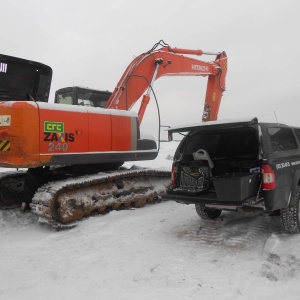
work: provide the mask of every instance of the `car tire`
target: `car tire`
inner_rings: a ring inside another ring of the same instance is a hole
[[[300,186],[298,186],[296,192],[294,199],[290,199],[292,200],[292,204],[287,208],[281,209],[281,222],[283,226],[284,229],[289,233],[300,233]]]
[[[207,219],[206,220],[210,219],[214,219],[218,218],[221,214],[222,210],[220,209],[208,208],[204,206],[206,205],[200,204],[195,204],[196,211],[199,216],[203,219]]]

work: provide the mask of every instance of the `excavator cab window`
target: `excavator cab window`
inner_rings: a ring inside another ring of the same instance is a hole
[[[56,96],[56,100],[58,101],[54,101],[57,103],[62,104],[67,104],[71,105],[75,104],[73,102],[73,93],[67,92],[65,93],[57,93]]]
[[[111,94],[110,92],[105,91],[101,91],[83,88],[77,88],[76,92],[76,96],[78,105],[82,105],[90,107],[99,107],[103,108],[108,100]]]
[[[93,90],[88,88],[74,87],[70,87],[68,88],[63,88],[57,91],[55,97],[55,103],[63,104],[76,105],[90,107],[98,107],[103,108],[108,100],[112,92]]]
[[[94,107],[94,103],[92,101],[84,99],[78,99],[78,105],[86,106],[90,107]]]

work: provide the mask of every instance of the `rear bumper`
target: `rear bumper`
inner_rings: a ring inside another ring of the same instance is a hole
[[[207,204],[211,205],[230,206],[241,206],[243,205],[245,201],[222,201],[218,199],[216,193],[214,192],[200,192],[197,194],[192,195],[188,195],[183,193],[177,192],[171,190],[167,190],[167,193],[166,193],[161,196],[162,200],[168,200],[175,201],[179,203],[188,204]]]

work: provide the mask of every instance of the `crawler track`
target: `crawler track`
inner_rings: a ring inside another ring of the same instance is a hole
[[[170,181],[170,172],[150,169],[138,169],[136,170],[121,170],[80,177],[61,181],[47,183],[38,189],[33,198],[31,205],[32,212],[36,214],[40,217],[39,221],[48,223],[55,228],[62,228],[76,225],[76,221],[95,213],[103,214],[109,211],[133,207],[141,207],[150,202],[157,200],[160,194],[164,192]]]
[[[0,209],[11,209],[20,206],[22,202],[22,196],[24,185],[24,180],[26,172],[24,171],[16,171],[14,172],[0,172]]]

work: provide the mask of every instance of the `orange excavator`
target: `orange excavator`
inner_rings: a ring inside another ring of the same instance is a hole
[[[88,215],[132,206],[139,207],[156,199],[159,193],[163,192],[170,179],[170,172],[151,169],[136,169],[130,170],[120,168],[124,161],[151,160],[155,159],[159,150],[154,140],[140,138],[140,127],[151,93],[155,95],[153,89],[153,82],[163,76],[197,76],[208,77],[207,88],[202,121],[216,120],[223,91],[225,90],[225,79],[227,71],[227,57],[225,52],[215,53],[207,53],[200,50],[173,48],[161,41],[148,51],[138,56],[129,64],[113,92],[95,90],[77,87],[59,89],[56,93],[55,103],[48,103],[52,74],[52,70],[48,65],[0,54],[0,168],[22,168],[17,172],[4,172],[0,174],[0,208],[8,208],[25,203],[25,207],[30,205],[32,212],[40,216],[40,221],[45,222],[55,227],[65,227]],[[190,57],[190,55],[216,55],[215,61],[207,62]],[[131,111],[132,106],[141,98],[141,104],[138,113]]]

